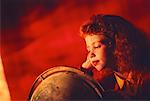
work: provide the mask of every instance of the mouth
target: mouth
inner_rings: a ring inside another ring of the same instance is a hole
[[[96,66],[98,64],[99,60],[94,60],[96,61],[92,61],[93,66]]]

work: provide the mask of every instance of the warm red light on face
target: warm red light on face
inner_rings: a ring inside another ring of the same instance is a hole
[[[139,7],[140,3],[147,4],[144,0],[137,0],[139,1],[134,0],[130,3],[129,1],[116,0],[112,0],[106,1],[106,0],[83,2],[79,0],[75,1],[70,1],[62,3],[52,2],[44,3],[44,1],[41,3],[32,2],[28,3],[24,0],[17,3],[13,2],[7,12],[12,15],[7,19],[10,25],[6,25],[6,34],[2,33],[2,55],[8,84],[12,98],[12,100],[19,99],[26,99],[32,84],[36,77],[45,70],[51,67],[61,65],[79,67],[84,60],[86,56],[85,52],[85,44],[83,40],[79,36],[79,28],[81,24],[93,14],[100,13],[104,13],[115,14],[123,16],[129,19],[147,32],[149,32],[148,23],[149,25],[149,15],[144,12],[147,6],[142,8],[140,6],[140,12],[136,15],[132,15],[132,12],[138,12],[138,7],[136,10],[128,9],[137,4],[136,6]],[[11,10],[11,6],[17,7],[17,4],[20,8],[16,8],[13,10]],[[15,21],[12,17],[16,17]],[[142,9],[144,10],[142,13]],[[137,15],[139,18],[137,19]]]

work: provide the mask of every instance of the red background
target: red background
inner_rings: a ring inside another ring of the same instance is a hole
[[[97,13],[108,14],[112,14],[119,15],[130,21],[132,23],[137,27],[146,33],[147,36],[150,37],[150,29],[149,31],[150,22],[149,17],[150,19],[150,1],[148,0],[2,0],[2,15],[1,38],[1,51],[2,59],[4,66],[5,73],[7,80],[12,100],[26,100],[29,93],[30,88],[36,77],[44,71],[51,67],[63,65],[64,66],[79,67],[85,59],[86,55],[85,44],[83,39],[79,37],[79,29],[80,25],[92,15]]]

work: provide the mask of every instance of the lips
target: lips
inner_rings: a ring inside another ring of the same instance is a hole
[[[99,60],[94,60],[96,61],[92,61],[92,64],[95,66],[98,64]]]

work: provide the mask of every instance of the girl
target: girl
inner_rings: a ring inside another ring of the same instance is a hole
[[[129,22],[118,16],[110,15],[102,15],[98,14],[91,17],[90,20],[83,24],[80,29],[81,35],[85,40],[88,53],[86,61],[82,64],[81,70],[86,73],[90,75],[97,81],[102,85],[105,91],[104,98],[107,99],[149,99],[149,91],[147,85],[149,85],[149,71],[145,68],[149,65],[147,61],[149,60],[148,54],[148,50],[144,52],[145,56],[144,57],[142,51],[145,47],[147,42],[144,40],[141,41],[142,38],[144,38],[140,32],[132,25]],[[145,73],[145,71],[148,71],[148,73]]]

